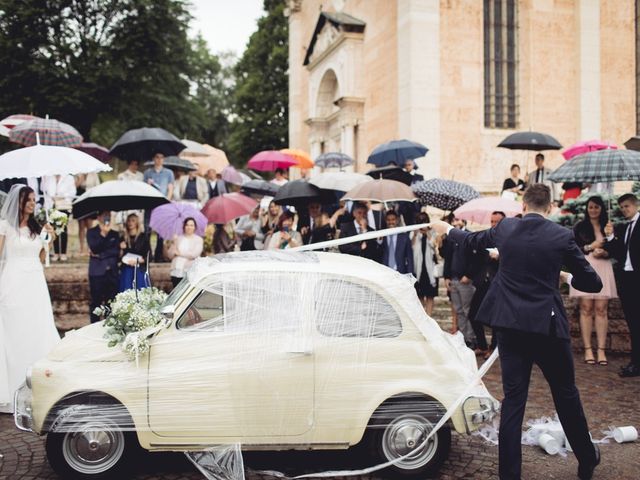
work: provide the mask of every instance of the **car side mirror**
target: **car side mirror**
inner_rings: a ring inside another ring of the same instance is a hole
[[[167,305],[161,309],[160,313],[164,316],[166,325],[169,325],[172,321],[174,316],[175,310],[175,306],[173,305]]]

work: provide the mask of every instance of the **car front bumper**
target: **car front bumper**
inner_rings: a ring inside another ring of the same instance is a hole
[[[17,428],[23,431],[34,432],[33,428],[34,424],[33,420],[32,399],[33,398],[32,389],[28,387],[26,383],[23,383],[16,392],[14,398],[14,420]]]

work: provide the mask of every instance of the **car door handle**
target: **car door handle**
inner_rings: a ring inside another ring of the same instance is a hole
[[[297,351],[287,351],[286,353],[293,356],[308,356],[312,355],[313,352],[310,350],[301,350]]]

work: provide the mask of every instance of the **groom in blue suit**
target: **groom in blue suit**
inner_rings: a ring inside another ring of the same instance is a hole
[[[579,291],[598,293],[602,287],[602,282],[576,244],[572,231],[545,219],[551,208],[550,188],[543,184],[533,184],[524,193],[524,215],[523,219],[507,218],[489,230],[473,233],[455,229],[442,221],[431,224],[438,234],[447,233],[455,241],[477,250],[497,246],[500,256],[499,269],[476,316],[496,330],[501,363],[504,398],[502,406],[499,436],[499,473],[502,480],[521,479],[521,431],[532,366],[535,362],[541,369],[549,385],[561,424],[579,462],[578,475],[580,479],[590,479],[601,458],[597,447],[591,443],[586,419],[575,383],[573,359],[570,344],[569,325],[558,287],[561,277]],[[562,265],[567,267],[571,274],[561,273]]]

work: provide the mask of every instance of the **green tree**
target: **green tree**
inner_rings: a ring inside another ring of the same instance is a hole
[[[287,146],[288,138],[288,23],[284,15],[285,2],[281,0],[264,0],[264,8],[266,15],[259,19],[257,31],[251,36],[245,52],[235,67],[236,83],[234,98],[233,117],[229,142],[229,157],[233,163],[243,164],[254,154],[261,150],[283,148]]]
[[[0,78],[0,114],[27,113],[43,116],[47,114],[73,125],[88,139],[109,145],[127,129],[145,126],[160,126],[178,135],[188,134],[197,140],[207,140],[206,136],[226,128],[226,117],[221,116],[215,103],[217,92],[205,92],[210,88],[217,88],[217,78],[222,72],[216,57],[206,52],[201,40],[192,43],[187,35],[190,18],[187,2],[179,0],[0,0],[0,63],[3,67],[3,74]]]

